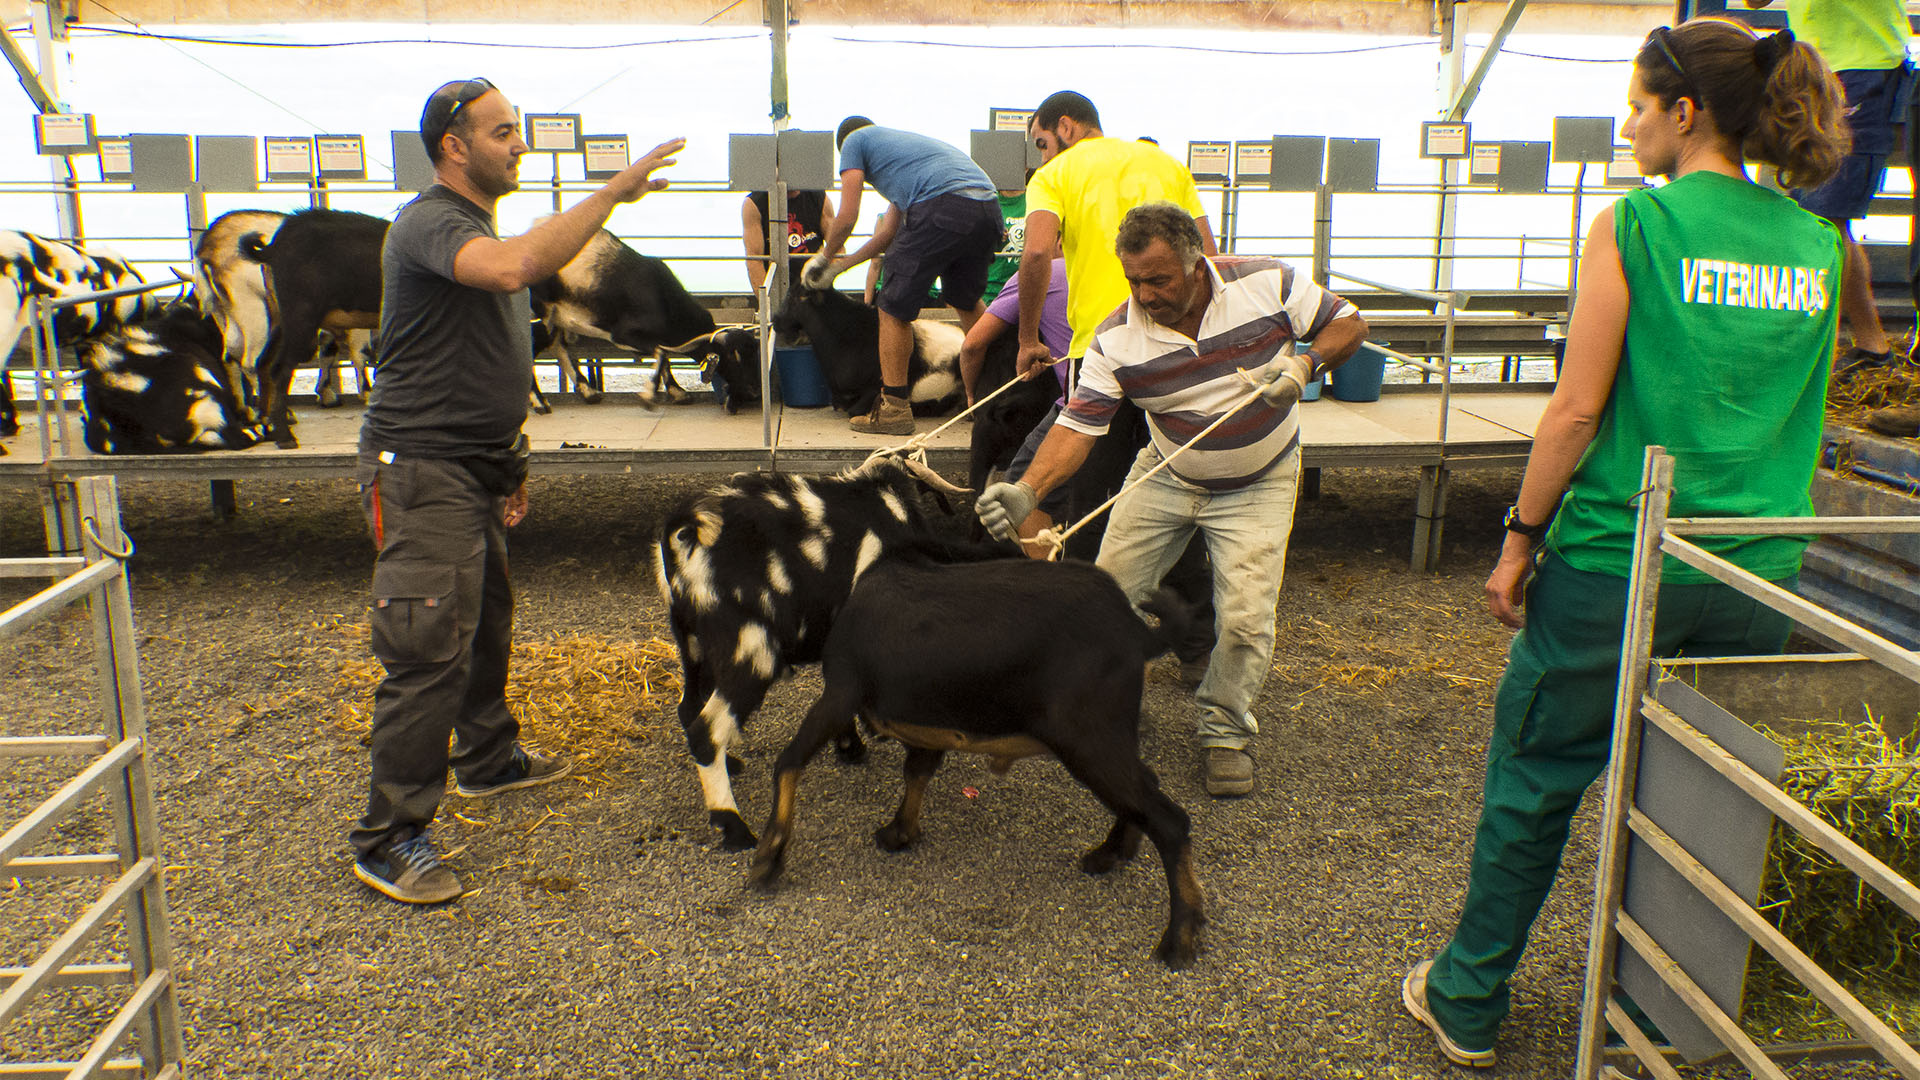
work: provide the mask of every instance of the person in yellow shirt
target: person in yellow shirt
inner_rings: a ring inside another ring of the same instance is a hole
[[[1101,321],[1128,302],[1129,291],[1114,244],[1122,217],[1132,208],[1154,202],[1171,202],[1196,218],[1206,256],[1219,254],[1189,170],[1153,144],[1107,137],[1101,129],[1098,111],[1088,97],[1073,91],[1059,91],[1046,98],[1034,113],[1029,129],[1044,162],[1028,183],[1025,244],[1020,267],[1020,367],[1023,375],[1051,366],[1056,360],[1039,340],[1038,328],[1049,283],[1055,241],[1064,249],[1069,283],[1069,321],[1074,334],[1068,358],[1078,361]]]
[[[1872,289],[1870,266],[1865,251],[1852,234],[1851,222],[1866,217],[1880,184],[1912,86],[1914,69],[1907,56],[1910,25],[1904,0],[1785,0],[1790,32],[1817,50],[1838,77],[1846,95],[1846,117],[1853,144],[1837,173],[1820,185],[1790,192],[1801,207],[1834,223],[1846,240],[1847,262],[1841,288],[1842,315],[1852,337],[1852,347],[1835,362],[1836,374],[1893,363],[1893,343],[1882,327]],[[1744,0],[1748,8],[1770,7],[1774,0]]]

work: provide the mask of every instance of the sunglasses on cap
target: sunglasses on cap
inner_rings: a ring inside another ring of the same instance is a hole
[[[1655,46],[1666,60],[1680,80],[1683,95],[1693,100],[1698,107],[1701,99],[1688,73],[1678,57],[1670,42],[1672,28],[1665,26],[1655,28],[1648,34],[1647,43]]]
[[[444,116],[434,125],[435,129],[429,135],[429,142],[435,144],[447,133],[455,119],[463,108],[496,88],[490,81],[481,77],[475,77],[466,81],[454,96],[452,104]]]

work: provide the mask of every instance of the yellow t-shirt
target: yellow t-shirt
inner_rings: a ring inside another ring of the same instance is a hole
[[[1104,136],[1080,141],[1041,167],[1028,182],[1027,213],[1046,211],[1059,218],[1069,284],[1068,307],[1073,336],[1069,353],[1073,358],[1083,356],[1100,322],[1129,299],[1129,291],[1114,245],[1120,221],[1129,209],[1152,202],[1172,202],[1198,218],[1205,215],[1193,178],[1184,166],[1153,144]]]

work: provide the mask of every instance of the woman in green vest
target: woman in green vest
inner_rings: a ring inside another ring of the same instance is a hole
[[[1669,182],[1631,193],[1598,215],[1586,239],[1562,375],[1538,428],[1499,562],[1486,586],[1491,612],[1518,633],[1497,691],[1483,802],[1460,923],[1439,956],[1416,966],[1403,982],[1403,1002],[1458,1066],[1491,1067],[1498,1026],[1509,1009],[1508,983],[1559,865],[1572,814],[1608,761],[1637,493],[1647,444],[1662,444],[1675,456],[1674,516],[1806,516],[1837,326],[1843,254],[1835,227],[1747,178],[1746,159],[1775,165],[1788,186],[1813,186],[1832,173],[1846,151],[1842,88],[1817,53],[1786,31],[1762,38],[1738,23],[1698,18],[1651,34],[1636,56],[1623,132],[1641,172]],[[1730,655],[1778,652],[1790,629],[1785,618],[1669,558],[1660,592],[1655,654]],[[1704,546],[1763,577],[1792,587],[1806,540],[1792,537],[1704,538]]]

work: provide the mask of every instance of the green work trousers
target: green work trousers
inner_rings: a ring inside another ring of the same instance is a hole
[[[1553,552],[1546,553],[1527,592],[1527,625],[1512,641],[1508,666],[1498,685],[1483,799],[1462,915],[1454,935],[1435,960],[1428,979],[1428,1005],[1449,1036],[1468,1050],[1490,1049],[1509,1006],[1509,981],[1558,869],[1572,818],[1588,786],[1603,772],[1609,760],[1627,593],[1626,578],[1577,570]],[[1659,593],[1653,655],[1723,656],[1778,653],[1791,630],[1791,620],[1726,586],[1710,583],[1663,585]],[[1777,583],[1792,590],[1797,578]]]

